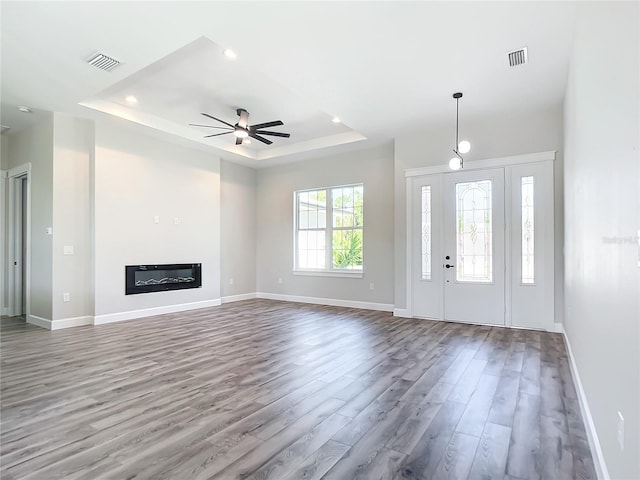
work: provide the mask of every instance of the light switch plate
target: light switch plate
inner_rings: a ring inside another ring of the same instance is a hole
[[[74,253],[74,246],[72,245],[67,245],[63,247],[63,254],[66,255],[73,255]]]

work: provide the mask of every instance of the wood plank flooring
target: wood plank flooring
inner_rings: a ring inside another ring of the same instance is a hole
[[[213,308],[104,325],[49,332],[13,319],[3,319],[1,337],[1,479],[155,479],[349,480],[356,479],[596,479],[562,338],[559,334],[395,318],[389,313],[261,300],[250,300]]]

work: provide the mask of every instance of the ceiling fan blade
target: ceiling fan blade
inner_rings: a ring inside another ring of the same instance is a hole
[[[268,135],[282,137],[287,138],[291,137],[289,133],[275,132],[269,131],[258,130],[253,132],[262,135]]]
[[[228,131],[226,132],[210,135],[204,136],[204,138],[208,138],[218,136],[225,135],[231,133],[232,133],[232,131]]]
[[[249,112],[248,112],[244,109],[237,109],[237,115],[239,116],[238,125],[239,126],[246,129],[248,124]]]
[[[217,121],[226,125],[232,128],[235,126],[227,122],[212,116],[206,113],[202,113],[202,115]]]
[[[235,143],[235,145],[242,145],[243,141],[243,138],[237,137]]]
[[[220,129],[231,130],[229,127],[221,127],[208,125],[198,124],[188,124],[191,126],[203,127],[210,128]]]
[[[249,131],[249,136],[268,145],[272,144],[273,142],[256,134],[255,132],[251,131]]]
[[[285,124],[282,121],[278,120],[277,121],[273,121],[254,125],[249,126],[249,129],[254,131],[262,128],[266,128],[274,126],[281,126]]]

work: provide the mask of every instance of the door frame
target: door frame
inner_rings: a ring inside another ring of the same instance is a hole
[[[6,212],[6,223],[8,227],[7,263],[6,268],[8,284],[7,286],[8,296],[7,315],[16,316],[22,305],[22,270],[14,269],[14,264],[17,249],[22,247],[21,240],[26,243],[26,255],[22,262],[22,268],[25,273],[25,283],[26,311],[21,313],[27,318],[30,316],[31,269],[31,162],[9,169],[6,174],[8,190],[8,208]],[[22,177],[26,177],[27,198],[26,227],[26,238],[21,239],[23,229],[17,229],[16,212],[16,194],[22,187]]]
[[[480,170],[501,167],[505,167],[505,297],[505,321],[504,326],[512,327],[511,310],[511,285],[512,281],[511,242],[507,241],[511,236],[511,200],[511,182],[507,167],[526,164],[555,161],[557,151],[547,151],[535,153],[464,162],[464,170]],[[422,167],[405,170],[405,187],[406,201],[405,220],[406,224],[405,255],[406,316],[413,319],[413,301],[412,296],[414,263],[411,255],[412,251],[413,232],[412,217],[412,179],[417,176],[447,173],[451,172],[447,164]]]

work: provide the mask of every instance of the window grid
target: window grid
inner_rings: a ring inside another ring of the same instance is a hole
[[[422,207],[421,212],[421,240],[422,280],[431,280],[431,265],[432,261],[431,254],[431,186],[421,186],[421,203]]]
[[[521,248],[522,252],[521,257],[521,282],[524,284],[533,284],[535,280],[534,271],[535,256],[534,233],[534,176],[521,177],[521,206],[522,210],[521,215]]]
[[[297,263],[301,268],[308,269],[324,269],[326,263],[325,254],[326,234],[325,230],[326,224],[326,191],[322,190],[299,192],[297,196],[298,219],[297,244]]]
[[[321,189],[295,192],[296,206],[295,269],[325,271],[361,271],[363,263],[362,259],[363,221],[363,184],[358,184]]]

